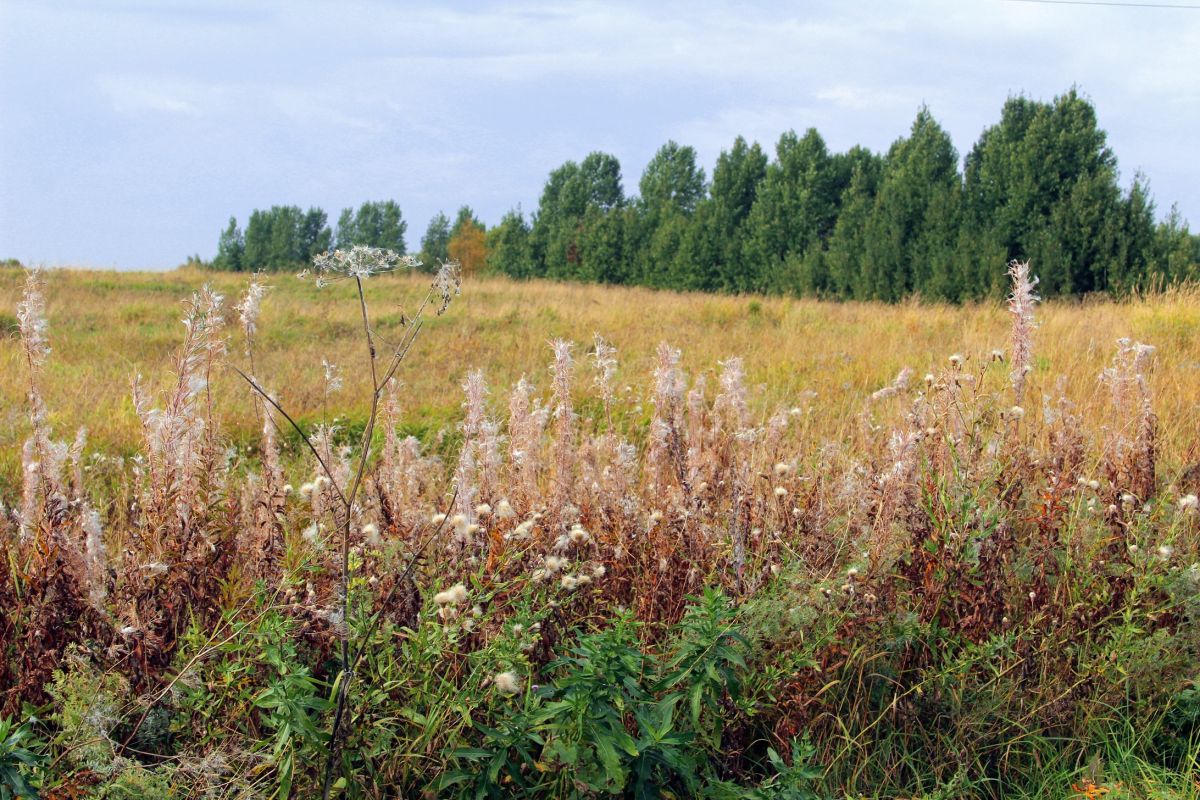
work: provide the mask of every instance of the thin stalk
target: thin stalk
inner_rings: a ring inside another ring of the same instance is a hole
[[[363,330],[367,345],[372,385],[372,392],[368,420],[360,442],[359,462],[347,495],[339,493],[345,509],[342,545],[342,568],[340,594],[343,628],[341,632],[341,667],[335,681],[337,689],[334,718],[331,729],[329,750],[323,782],[322,799],[328,800],[332,786],[333,772],[340,746],[350,684],[355,670],[365,650],[366,642],[362,641],[352,660],[350,652],[349,633],[350,608],[349,603],[349,546],[353,522],[353,505],[365,474],[373,433],[378,417],[379,400],[412,346],[422,326],[421,315],[430,302],[432,292],[428,293],[420,305],[409,333],[401,338],[386,372],[380,381],[376,363],[377,356],[361,276],[355,276]],[[414,554],[402,579],[409,575],[419,556],[433,536],[444,524],[444,519]],[[373,633],[380,618],[378,614],[368,627],[368,636]],[[396,589],[394,585],[388,600]]]
[[[300,426],[277,401],[276,401],[252,378],[235,365],[229,364],[230,368],[245,380],[250,387],[284,417],[301,438],[304,443],[314,455],[329,479],[332,486],[344,504],[346,499],[334,476],[332,471],[326,463],[320,453]]]

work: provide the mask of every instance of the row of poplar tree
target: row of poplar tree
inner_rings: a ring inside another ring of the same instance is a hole
[[[1043,295],[1120,292],[1200,278],[1200,237],[1193,236],[1175,210],[1159,223],[1144,179],[1139,175],[1122,191],[1115,159],[1090,103],[1073,90],[1049,103],[1013,96],[961,163],[949,136],[925,107],[920,110],[909,132],[881,155],[860,147],[832,154],[816,130],[782,135],[773,157],[740,137],[719,157],[709,181],[692,148],[668,141],[647,164],[634,197],[625,195],[618,159],[600,151],[552,171],[531,218],[514,209],[489,231],[464,207],[452,227],[441,213],[431,223],[422,243],[421,259],[430,265],[445,257],[458,258],[468,270],[485,268],[519,278],[539,277],[724,292],[768,292],[893,301],[913,295],[955,301],[1003,293],[1006,263],[1013,258],[1032,260]],[[239,248],[242,270],[301,261],[331,244],[321,211],[272,210],[293,233],[276,237],[273,222],[254,234],[254,215],[243,238],[234,221],[222,237],[222,254]],[[370,244],[405,251],[399,209],[393,204],[365,204],[356,214],[347,209],[339,220],[335,244]],[[280,250],[264,257],[255,241],[279,238]]]

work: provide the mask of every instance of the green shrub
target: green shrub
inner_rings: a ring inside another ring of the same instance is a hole
[[[32,722],[28,721],[18,724],[6,718],[0,718],[0,800],[12,800],[16,798],[36,798],[37,794],[29,781],[31,774],[45,759],[39,752],[43,746],[35,737],[32,730]]]

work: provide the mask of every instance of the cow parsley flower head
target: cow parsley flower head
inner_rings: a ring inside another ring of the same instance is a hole
[[[362,245],[355,245],[347,249],[338,249],[313,257],[313,267],[316,273],[316,282],[318,287],[323,287],[335,281],[345,279],[363,280],[373,275],[415,266],[417,262],[414,258],[390,250]]]

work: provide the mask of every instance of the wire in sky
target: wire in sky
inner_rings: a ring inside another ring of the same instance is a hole
[[[1008,2],[1019,2],[1049,4],[1067,5],[1102,6],[1139,8],[1170,9],[1183,9],[1200,10],[1200,5],[1151,3],[1127,2],[1119,2],[1115,0],[1004,0]]]

